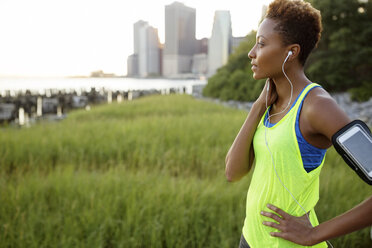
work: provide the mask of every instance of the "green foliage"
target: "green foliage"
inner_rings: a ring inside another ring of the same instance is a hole
[[[226,153],[248,113],[199,100],[195,100],[188,96],[148,96],[131,102],[93,107],[91,111],[74,111],[61,123],[40,123],[26,129],[2,128],[0,138],[0,221],[0,247],[155,247],[218,247],[229,248],[238,246],[245,214],[245,201],[251,173],[236,183],[228,183],[224,177],[224,161]],[[316,208],[320,223],[353,207],[372,193],[370,187],[360,180],[332,149],[327,155],[320,182],[320,200]],[[338,248],[361,247],[370,247],[369,228],[332,240],[333,246]]]
[[[368,83],[366,82],[360,87],[351,89],[350,91],[352,98],[352,100],[361,102],[366,101],[370,99],[372,95],[372,83]]]
[[[337,1],[329,0],[311,0],[312,5],[321,11],[322,17],[323,31],[321,40],[318,47],[313,53],[309,59],[307,68],[307,72],[313,80],[320,83],[329,91],[343,91],[350,90],[354,99],[365,100],[372,96],[372,90],[367,90],[372,81],[372,43],[370,42],[372,39],[372,1],[367,2],[355,0],[341,0]]]
[[[217,73],[208,79],[208,83],[203,91],[203,95],[224,100],[253,101],[259,96],[264,84],[264,80],[258,80],[253,79],[253,75],[250,67],[250,61],[248,57],[248,53],[254,44],[256,32],[251,32],[246,38],[234,51],[229,58],[228,63],[224,66],[217,70]]]

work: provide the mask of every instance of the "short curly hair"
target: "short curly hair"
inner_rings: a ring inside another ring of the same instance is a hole
[[[301,48],[299,58],[300,63],[304,66],[305,63],[310,53],[317,45],[320,39],[322,28],[320,11],[311,6],[311,4],[300,0],[274,0],[269,6],[265,18],[272,19],[278,23],[274,29],[280,33],[282,37],[284,45],[299,44]]]

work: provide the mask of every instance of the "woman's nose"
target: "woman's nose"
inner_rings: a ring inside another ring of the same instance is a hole
[[[248,56],[251,60],[252,59],[255,57],[254,48],[253,48],[249,51]]]

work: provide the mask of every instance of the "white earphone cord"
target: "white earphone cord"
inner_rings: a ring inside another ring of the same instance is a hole
[[[291,92],[290,99],[287,105],[283,110],[278,113],[271,115],[270,115],[269,111],[268,107],[269,108],[267,100],[268,96],[268,90],[266,93],[266,107],[268,115],[268,117],[266,121],[265,122],[265,144],[270,154],[275,173],[281,184],[284,187],[294,200],[301,208],[303,210],[311,225],[313,227],[308,214],[304,208],[296,199],[290,191],[284,184],[279,176],[277,172],[273,155],[268,145],[267,136],[267,132],[271,117],[281,114],[285,111],[287,110],[291,103],[293,95],[293,85],[291,81],[286,74],[284,70],[284,65],[289,57],[289,53],[282,65],[282,71],[285,76],[290,84],[291,88]],[[327,240],[326,242],[333,248],[333,245]]]

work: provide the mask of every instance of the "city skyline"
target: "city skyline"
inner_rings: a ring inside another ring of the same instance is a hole
[[[146,22],[140,20],[133,24],[134,43],[134,50],[127,60],[127,76],[141,78],[155,77],[178,78],[203,78],[213,76],[218,69],[227,63],[228,59],[234,48],[238,46],[243,41],[245,37],[233,37],[232,32],[230,11],[215,11],[211,37],[198,40],[195,35],[196,25],[196,9],[187,6],[182,3],[176,1],[171,4],[165,6],[165,40],[164,45],[160,43],[157,29],[151,26]],[[264,6],[262,13],[266,10]]]
[[[144,20],[158,30],[160,42],[164,44],[164,6],[171,4],[173,1],[160,0],[156,1],[139,0],[134,3],[126,4],[122,1],[115,0],[105,1],[75,1],[67,0],[62,2],[41,0],[30,1],[18,0],[13,1],[5,0],[0,2],[0,31],[3,37],[0,41],[0,76],[8,75],[21,76],[55,76],[88,75],[93,71],[102,70],[106,73],[114,73],[118,75],[126,75],[126,58],[133,53],[133,23],[139,20]],[[195,0],[180,1],[188,6],[196,9],[196,39],[211,38],[213,18],[215,10],[230,10],[232,21],[232,32],[234,36],[244,36],[252,30],[257,28],[263,5],[267,5],[270,1],[265,0],[253,1],[243,5],[238,1],[214,1],[213,7]]]

